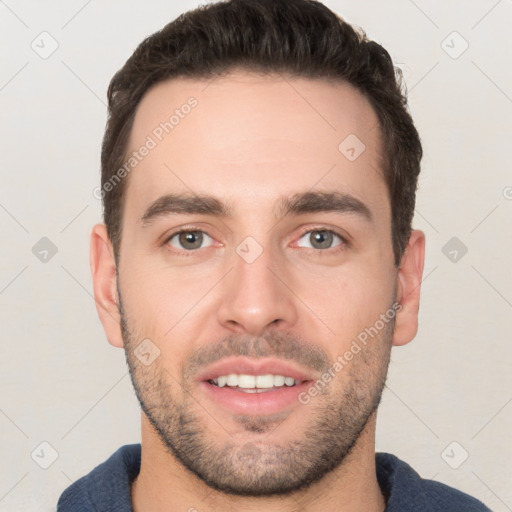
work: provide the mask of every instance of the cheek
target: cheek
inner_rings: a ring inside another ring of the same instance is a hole
[[[368,266],[342,268],[323,277],[317,276],[311,282],[304,273],[298,278],[301,282],[299,295],[303,300],[330,328],[335,334],[339,341],[338,351],[340,350],[366,328],[372,326],[392,305],[394,288],[392,275],[389,270],[376,267],[372,269]]]
[[[305,272],[296,278],[303,282],[302,286],[309,290],[308,295],[314,298],[315,303],[323,303],[335,308],[343,305],[344,308],[352,309],[365,304],[366,309],[371,309],[373,304],[376,307],[383,304],[387,306],[393,291],[393,278],[389,270],[365,264],[351,264],[341,266],[337,269],[332,269],[322,272],[323,275],[309,276]]]
[[[165,367],[171,369],[178,365],[201,339],[201,334],[207,321],[211,320],[215,312],[211,305],[211,295],[207,293],[213,288],[218,278],[213,270],[199,275],[189,270],[166,267],[141,258],[137,262],[134,257],[129,263],[126,259],[126,269],[133,268],[133,272],[123,271],[122,280],[123,303],[129,326],[138,340],[148,338],[156,344],[160,350],[162,361],[165,361]]]
[[[169,283],[165,281],[157,271],[148,267],[146,263],[132,259],[132,261],[125,260],[124,265],[120,273],[120,281],[124,308],[130,327],[137,336],[142,336],[154,340],[162,339],[175,322],[174,318],[179,312],[176,307],[179,302],[178,294]]]

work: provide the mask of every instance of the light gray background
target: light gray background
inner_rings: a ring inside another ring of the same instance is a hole
[[[0,220],[3,249],[0,258],[0,306],[2,338],[0,364],[0,511],[51,511],[61,491],[110,455],[120,445],[139,441],[139,412],[121,350],[112,348],[107,342],[95,310],[89,266],[89,236],[92,225],[101,220],[100,202],[91,193],[99,183],[99,153],[106,115],[106,90],[109,80],[142,39],[199,2],[191,1],[46,1],[0,0],[0,159]],[[450,484],[485,501],[496,512],[512,511],[512,374],[512,273],[510,269],[512,246],[512,177],[510,159],[512,107],[512,4],[511,0],[434,1],[416,0],[372,1],[326,1],[329,6],[385,46],[403,70],[410,93],[411,110],[423,141],[425,151],[414,225],[427,235],[427,252],[418,335],[410,345],[394,349],[387,390],[380,410],[376,449],[393,453],[410,463],[423,476]],[[43,263],[31,250],[42,237],[48,237],[59,251]],[[31,48],[32,41],[40,53],[51,49],[51,39],[40,32],[47,31],[60,46],[45,60]],[[465,255],[455,246],[444,246],[454,236],[468,249]]]

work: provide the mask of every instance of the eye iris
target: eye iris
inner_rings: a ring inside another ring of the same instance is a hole
[[[179,241],[182,246],[187,249],[195,249],[201,247],[203,239],[202,233],[198,232],[184,232],[179,234]]]
[[[333,234],[327,231],[315,231],[310,234],[310,240],[313,247],[321,249],[324,248],[328,248],[332,245],[333,239]]]

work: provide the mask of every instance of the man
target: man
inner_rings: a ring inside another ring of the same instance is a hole
[[[109,117],[102,149],[102,188],[105,223],[94,226],[91,238],[91,265],[97,309],[110,344],[124,348],[132,380],[142,411],[142,444],[121,447],[111,458],[66,490],[59,500],[58,511],[202,511],[258,510],[273,511],[488,511],[481,502],[439,483],[421,479],[406,463],[389,454],[375,454],[376,413],[386,377],[391,347],[408,343],[416,334],[425,240],[423,232],[411,228],[422,149],[389,54],[316,1],[305,0],[235,0],[207,5],[185,14],[143,42],[109,84]]]

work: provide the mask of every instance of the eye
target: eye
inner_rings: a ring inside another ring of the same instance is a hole
[[[341,245],[345,242],[344,238],[334,232],[330,230],[323,230],[310,230],[304,233],[299,241],[298,244],[299,247],[307,247],[319,250],[328,249]],[[304,238],[306,245],[301,245],[300,242]],[[337,244],[333,245],[337,238],[338,242]]]
[[[167,242],[173,247],[180,249],[184,249],[190,251],[197,249],[203,248],[203,243],[209,241],[210,243],[214,240],[208,235],[202,231],[197,230],[193,231],[191,230],[187,231],[183,230],[172,235],[168,238]]]

